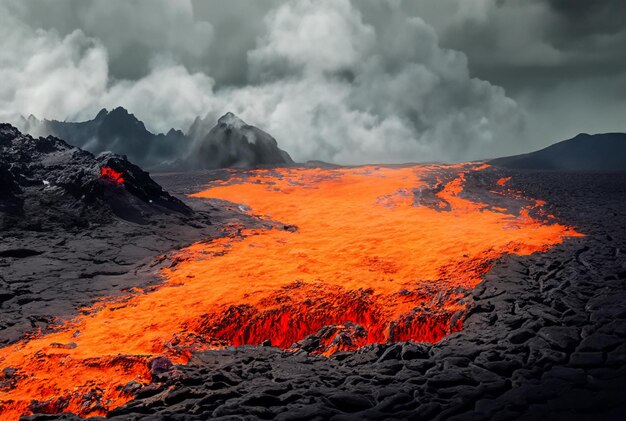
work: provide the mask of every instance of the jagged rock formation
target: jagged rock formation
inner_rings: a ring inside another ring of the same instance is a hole
[[[182,131],[172,129],[166,134],[155,134],[147,130],[144,124],[124,108],[118,107],[111,111],[103,109],[98,113],[94,119],[82,122],[64,122],[53,120],[38,120],[32,115],[20,121],[18,125],[25,131],[32,135],[41,136],[51,135],[63,139],[70,144],[95,154],[110,151],[126,156],[133,162],[145,167],[153,167],[165,164],[178,158],[181,154],[188,150],[189,140]]]
[[[127,156],[129,160],[145,168],[164,170],[208,169],[231,167],[253,167],[271,165],[284,165],[293,163],[288,153],[278,148],[276,140],[269,134],[253,126],[247,124],[230,112],[222,116],[215,127],[208,117],[204,119],[197,118],[185,135],[182,131],[172,129],[165,134],[155,134],[146,129],[145,124],[121,106],[111,111],[101,110],[94,119],[82,122],[65,122],[53,120],[39,120],[32,115],[17,122],[21,130],[34,136],[53,136],[63,139],[70,144],[95,154],[108,151]]]
[[[538,151],[521,155],[492,159],[489,163],[495,165],[515,169],[553,170],[576,171],[626,171],[626,133],[608,133],[594,135],[580,134],[571,139],[560,142]]]
[[[69,228],[108,220],[114,215],[135,222],[144,222],[144,216],[149,214],[173,212],[188,214],[193,212],[184,203],[168,194],[142,170],[123,157],[109,153],[104,153],[96,157],[90,153],[69,145],[56,137],[36,138],[21,133],[13,126],[0,123],[0,229],[11,226],[27,229],[40,230],[59,225]]]
[[[272,136],[256,127],[247,124],[232,113],[228,112],[217,121],[217,125],[204,135],[202,128],[207,126],[206,120],[196,120],[189,130],[189,135],[197,139],[187,160],[189,168],[198,169],[231,167],[244,168],[271,165],[284,165],[293,164],[293,161],[287,152],[279,149],[277,142]]]

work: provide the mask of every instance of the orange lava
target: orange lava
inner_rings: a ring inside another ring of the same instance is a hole
[[[36,406],[38,411],[74,412],[84,416],[101,414],[132,399],[120,389],[129,382],[149,383],[148,360],[163,354],[176,363],[186,363],[192,351],[229,345],[256,344],[267,339],[284,348],[323,328],[320,351],[326,354],[371,343],[403,340],[436,341],[461,327],[458,316],[466,308],[461,298],[480,281],[495,260],[506,254],[531,254],[561,242],[564,236],[580,235],[559,223],[543,224],[529,216],[529,210],[539,205],[531,200],[519,215],[462,198],[465,173],[486,168],[468,164],[453,167],[419,166],[402,168],[372,167],[330,169],[281,169],[234,172],[231,180],[214,182],[196,197],[217,198],[239,203],[255,215],[287,224],[286,229],[244,230],[236,235],[190,246],[179,253],[176,266],[162,270],[166,281],[160,289],[102,302],[53,333],[36,336],[0,350],[0,368],[15,368],[14,385],[0,377],[0,418],[15,419],[32,411],[31,401],[45,402]],[[457,176],[435,195],[450,206],[448,210],[416,204],[416,194],[428,186],[425,179],[444,170],[457,172]]]
[[[503,177],[498,180],[497,183],[499,186],[503,186],[512,178],[510,177]]]
[[[102,167],[101,170],[101,177],[104,178],[112,180],[118,183],[119,184],[123,184],[125,181],[122,173],[115,170],[109,167]]]

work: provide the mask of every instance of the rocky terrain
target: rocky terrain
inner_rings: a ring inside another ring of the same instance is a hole
[[[275,139],[267,133],[253,126],[247,124],[231,113],[227,113],[216,122],[208,117],[204,119],[197,118],[185,134],[179,130],[171,129],[166,134],[149,132],[142,121],[122,107],[118,107],[110,111],[103,109],[91,120],[80,122],[73,122],[50,120],[40,120],[33,116],[21,119],[17,124],[21,130],[34,136],[54,136],[64,139],[70,144],[95,154],[110,151],[127,156],[129,160],[145,168],[163,170],[194,170],[230,167],[244,168],[271,165],[288,165],[294,163],[288,153],[280,149]]]
[[[227,235],[241,223],[255,225],[254,221],[227,204],[186,200],[187,204],[165,192],[148,174],[122,157],[108,153],[96,156],[71,146],[58,138],[35,138],[22,134],[11,125],[2,124],[0,132],[0,345],[12,343],[33,330],[49,328],[54,319],[75,315],[80,308],[93,303],[95,299],[139,287],[144,288],[160,281],[154,274],[157,266],[172,263],[164,253],[190,244],[200,239]]]
[[[276,419],[280,420],[335,419],[488,420],[525,419],[586,419],[623,420],[626,414],[623,392],[626,387],[626,206],[626,174],[587,174],[491,169],[473,174],[467,181],[468,194],[505,176],[512,176],[510,188],[548,202],[549,211],[587,236],[570,239],[548,251],[525,257],[508,256],[497,262],[481,284],[469,296],[463,331],[451,335],[436,344],[408,343],[370,345],[353,352],[340,352],[329,358],[311,355],[303,350],[282,350],[268,346],[250,346],[197,353],[187,365],[179,366],[160,360],[151,362],[153,383],[144,387],[136,386],[136,399],[110,413],[107,418],[123,420],[144,419]],[[33,415],[28,420],[79,419],[72,415]],[[170,176],[172,186],[178,185],[177,176]]]
[[[131,382],[125,387],[135,399],[109,413],[107,419],[191,419],[397,419],[426,420],[585,419],[623,420],[626,416],[626,287],[626,174],[505,169],[494,167],[468,174],[463,194],[479,200],[502,177],[510,177],[507,188],[547,202],[547,211],[584,234],[542,253],[525,256],[508,256],[500,259],[466,299],[468,310],[463,316],[463,329],[434,344],[409,342],[366,346],[354,352],[338,352],[329,358],[307,353],[327,333],[323,330],[305,339],[288,351],[275,348],[271,343],[195,353],[187,365],[174,365],[162,356],[148,363],[153,382],[145,386]],[[32,138],[7,125],[0,125],[0,219],[2,238],[0,249],[0,344],[7,345],[34,331],[52,329],[58,320],[72,316],[102,296],[121,294],[133,288],[148,289],[161,281],[155,274],[162,267],[176,264],[169,252],[197,240],[236,234],[242,226],[254,227],[262,224],[226,202],[180,199],[210,179],[228,177],[227,171],[158,174],[154,179],[122,157],[110,154],[94,156],[54,138]],[[437,202],[432,190],[414,192],[419,204],[445,210],[446,204]],[[23,418],[29,420],[80,419],[72,414],[37,414]],[[11,382],[12,371],[0,373],[0,382]]]
[[[144,216],[157,213],[169,213],[192,214],[191,209],[181,201],[171,196],[150,178],[148,174],[122,156],[106,152],[97,156],[69,145],[62,140],[54,137],[36,138],[22,134],[11,125],[0,125],[0,167],[3,173],[2,202],[10,204],[0,217],[0,228],[17,227],[28,229],[43,229],[47,226],[61,225],[66,228],[81,226],[97,220],[105,219],[112,214],[122,218],[142,222]]]

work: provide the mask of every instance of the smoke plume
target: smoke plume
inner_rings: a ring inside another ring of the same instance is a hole
[[[450,161],[484,158],[522,150],[525,113],[500,87],[471,76],[465,53],[441,47],[436,30],[419,17],[407,14],[399,2],[352,2],[348,0],[301,0],[290,2],[265,1],[251,8],[260,13],[227,14],[217,2],[212,5],[241,26],[241,34],[228,39],[224,25],[200,18],[190,1],[83,2],[24,2],[9,0],[0,4],[0,120],[11,121],[32,114],[40,118],[80,121],[93,118],[100,109],[123,106],[140,118],[154,132],[166,132],[171,128],[187,130],[197,115],[214,120],[229,110],[273,135],[297,162],[315,159],[344,164],[443,160]],[[375,23],[367,17],[373,6],[377,8]],[[223,60],[234,63],[231,71],[224,67]]]

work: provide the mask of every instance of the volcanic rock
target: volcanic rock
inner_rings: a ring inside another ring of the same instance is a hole
[[[172,366],[172,364],[170,360],[164,357],[157,357],[150,362],[149,366],[150,370],[153,375],[163,373],[169,371]]]
[[[293,164],[293,161],[287,152],[279,149],[277,142],[272,136],[258,128],[247,124],[232,113],[228,112],[217,120],[217,124],[207,134],[203,134],[201,127],[206,126],[206,121],[197,119],[189,130],[190,135],[196,139],[195,143],[187,160],[188,166],[194,169],[201,169],[230,167],[243,168],[270,165],[284,165]]]
[[[339,358],[324,358],[304,352],[305,348],[317,353],[327,337],[333,338],[342,331],[335,325],[300,342],[298,353],[269,347],[241,347],[195,354],[188,365],[179,367],[183,375],[182,386],[163,384],[161,390],[171,387],[182,389],[186,396],[204,396],[170,404],[164,403],[145,409],[142,398],[112,412],[113,419],[149,417],[161,418],[187,413],[193,418],[225,417],[291,419],[500,419],[564,419],[623,419],[626,412],[622,397],[626,379],[626,348],[616,342],[626,340],[624,285],[618,274],[626,267],[625,255],[614,251],[626,249],[625,209],[623,205],[624,177],[551,174],[515,173],[513,180],[520,180],[516,188],[529,190],[534,197],[551,199],[560,218],[586,231],[587,236],[572,239],[548,251],[528,256],[510,256],[495,264],[487,279],[473,291],[471,296],[477,309],[463,316],[463,331],[451,335],[434,345],[405,343],[368,345]],[[246,381],[220,382],[219,395],[207,385],[214,385],[211,379],[220,374],[231,376],[236,373]],[[281,402],[262,411],[250,405],[275,404],[274,395]],[[582,200],[587,211],[581,214],[577,205]],[[557,287],[546,288],[550,280],[556,280]],[[266,392],[278,385],[282,388],[273,393]],[[607,244],[606,233],[611,233],[612,240]]]
[[[341,350],[352,349],[359,344],[360,341],[367,337],[367,332],[363,326],[348,321],[345,325],[329,325],[324,327],[314,334],[309,335],[300,341],[292,345],[292,349],[302,350],[312,353],[322,353],[331,354]]]
[[[189,215],[193,212],[189,207],[163,190],[148,174],[122,156],[106,153],[95,157],[90,153],[71,146],[56,137],[36,138],[22,134],[13,126],[0,124],[0,171],[3,175],[0,190],[2,197],[0,208],[0,228],[16,224],[27,229],[43,230],[55,224],[70,227],[108,219],[113,215],[136,222],[144,222],[144,215],[153,213],[176,212]]]

